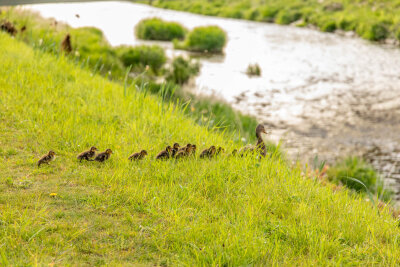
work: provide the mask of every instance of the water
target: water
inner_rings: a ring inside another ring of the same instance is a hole
[[[331,162],[343,154],[364,155],[385,175],[387,184],[393,186],[396,190],[400,188],[400,130],[400,50],[394,47],[375,45],[361,39],[323,33],[309,29],[204,16],[155,8],[149,6],[127,2],[91,2],[87,3],[52,4],[39,4],[25,7],[37,11],[44,17],[53,17],[74,27],[93,26],[101,29],[112,46],[125,44],[132,45],[144,42],[134,38],[134,27],[142,18],[159,17],[166,20],[178,21],[190,29],[202,25],[218,25],[227,32],[228,40],[224,55],[218,55],[201,59],[202,66],[200,75],[191,83],[191,89],[199,94],[215,95],[225,100],[241,111],[255,116],[272,130],[271,140],[281,140],[289,153],[294,159],[311,159],[316,155]],[[250,78],[244,73],[250,63],[258,63],[262,70],[262,76],[258,78]],[[183,52],[173,50],[171,43],[161,43],[167,50],[167,54],[171,57]]]

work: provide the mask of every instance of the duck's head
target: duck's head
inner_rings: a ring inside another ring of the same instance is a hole
[[[265,125],[259,124],[256,128],[256,137],[261,137],[261,135],[262,133],[267,134],[269,134],[269,132],[267,132],[264,126]]]
[[[218,153],[224,152],[225,151],[224,148],[220,147],[218,147],[217,152]]]
[[[143,156],[148,155],[147,151],[145,150],[143,150],[139,153]]]
[[[113,153],[111,149],[108,149],[104,152],[107,152],[105,153],[111,155]]]
[[[195,151],[197,149],[196,145],[192,144],[194,145],[191,146],[193,151]]]
[[[99,150],[95,147],[93,145],[90,149],[91,152],[97,151]]]
[[[232,155],[235,156],[237,154],[238,150],[236,149],[235,148],[232,152]]]
[[[171,152],[172,151],[172,147],[171,146],[167,146],[166,149],[167,152]]]
[[[51,156],[55,156],[55,152],[50,150],[48,154]]]

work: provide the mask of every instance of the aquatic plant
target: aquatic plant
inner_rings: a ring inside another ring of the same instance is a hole
[[[143,70],[147,66],[149,66],[153,72],[158,73],[162,67],[166,62],[167,58],[165,52],[163,48],[157,45],[139,45],[137,46],[121,46],[116,49],[118,55],[123,63],[125,67],[131,66],[135,69]]]
[[[187,36],[184,43],[174,42],[175,48],[182,49],[199,52],[212,53],[221,53],[223,49],[226,44],[227,39],[226,34],[220,27],[216,26],[201,26],[193,29]]]
[[[249,76],[261,76],[261,70],[260,66],[256,63],[257,64],[249,64],[246,70],[246,74]]]
[[[171,65],[171,69],[168,72],[167,77],[166,75],[166,80],[173,83],[181,85],[187,82],[190,78],[191,77],[197,75],[200,69],[200,66],[198,62],[194,62],[191,60],[180,56],[175,58],[174,58]]]

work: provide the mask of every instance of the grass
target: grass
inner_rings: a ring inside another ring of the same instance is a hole
[[[108,43],[99,29],[88,27],[74,29],[66,25],[42,18],[35,13],[15,8],[4,8],[0,14],[0,21],[4,19],[10,21],[19,29],[26,25],[27,30],[23,33],[18,33],[15,37],[38,50],[60,56],[60,44],[65,35],[70,32],[74,51],[68,58],[83,67],[88,67],[93,71],[125,85],[130,84],[140,87],[147,83],[147,90],[157,95],[164,86],[153,81],[163,75],[171,82],[176,83],[184,82],[188,78],[186,74],[194,75],[197,68],[196,63],[189,64],[191,69],[183,69],[187,66],[181,62],[174,60],[170,69],[163,69],[164,64],[167,60],[164,51],[159,46],[111,47]],[[241,135],[250,141],[254,141],[253,128],[247,127],[257,123],[255,118],[243,114],[233,109],[228,104],[220,103],[228,112],[229,116],[220,113],[207,115],[216,118],[211,123],[205,122],[204,110],[212,110],[216,103],[207,99],[197,99],[195,95],[186,96],[177,84],[172,84],[168,87],[176,92],[175,96],[169,95],[167,101],[171,100],[184,99],[190,102],[186,112],[199,122],[205,123],[212,128],[217,126],[220,131],[234,129],[237,140]],[[203,108],[192,111],[191,106],[200,102]],[[236,130],[240,128],[240,134]],[[129,73],[132,70],[135,74]]]
[[[238,146],[229,136],[197,125],[177,106],[129,86],[124,91],[124,87],[91,72],[89,68],[76,66],[63,56],[58,57],[32,48],[0,32],[0,125],[2,130],[0,137],[0,265],[24,266],[29,265],[175,265],[223,265],[227,266],[250,265],[325,265],[379,265],[394,266],[400,264],[399,224],[385,211],[379,212],[362,198],[344,190],[335,192],[315,180],[304,177],[298,167],[292,168],[274,155],[261,162],[254,158],[231,158],[224,156],[211,160],[154,161],[154,155],[169,143],[196,143],[200,149],[213,144],[222,145],[229,151]],[[101,150],[111,148],[115,152],[107,163],[86,162],[79,164],[75,154],[95,144]],[[35,163],[38,157],[52,148],[59,156],[51,165],[38,168]],[[127,162],[128,154],[143,148],[148,149],[149,157],[138,163]]]
[[[254,64],[249,64],[246,70],[246,74],[249,76],[261,76],[261,67],[256,63]]]
[[[357,192],[362,193],[370,193],[376,195],[381,199],[385,201],[390,201],[394,193],[389,190],[385,190],[383,180],[373,168],[372,166],[367,163],[362,159],[357,157],[349,157],[337,162],[335,165],[329,168],[327,174],[329,180],[336,184],[341,184],[353,189]]]
[[[400,11],[400,6],[397,0],[387,0],[369,1],[359,0],[351,1],[345,0],[325,1],[311,0],[307,1],[301,0],[223,0],[216,1],[199,0],[153,0],[152,5],[159,7],[180,10],[207,15],[251,20],[255,21],[272,22],[283,24],[290,24],[296,22],[296,25],[301,26],[313,25],[324,31],[329,32],[339,29],[346,31],[353,31],[363,38],[373,41],[380,41],[389,38],[400,40],[400,18],[398,15]],[[148,4],[148,1],[142,0],[140,2]]]
[[[148,65],[154,73],[159,73],[164,64],[166,63],[167,59],[165,52],[163,48],[157,45],[139,45],[134,47],[126,46],[121,46],[116,49],[117,53],[125,66],[126,67],[132,66],[139,71],[144,70]]]
[[[182,56],[178,56],[172,60],[171,69],[166,78],[167,81],[182,85],[188,82],[190,78],[198,74],[200,70],[200,65],[198,61],[194,62],[190,59],[186,59]]]
[[[226,44],[227,39],[226,34],[220,27],[216,26],[200,26],[195,28],[190,32],[189,32],[186,38],[183,42],[179,42],[175,40],[174,47],[178,49],[183,49],[191,51],[206,53],[222,53],[223,49]]]
[[[178,23],[174,22],[170,22],[164,21],[159,18],[151,18],[142,20],[136,25],[135,29],[135,33],[138,39],[151,40],[171,41],[174,39],[183,39],[186,33],[186,29]]]

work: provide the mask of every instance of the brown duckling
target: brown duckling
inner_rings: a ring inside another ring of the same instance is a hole
[[[55,152],[53,151],[49,151],[47,154],[42,156],[37,163],[38,167],[40,167],[40,165],[45,163],[48,164],[55,159]]]
[[[187,157],[191,155],[192,155],[193,149],[193,145],[188,145],[190,146],[186,146],[184,150],[182,150],[178,151],[178,152],[175,157],[177,159]]]
[[[61,44],[61,51],[66,53],[67,54],[71,53],[72,52],[71,37],[69,33],[68,33],[63,40]]]
[[[95,147],[93,146],[89,149],[91,150],[85,151],[83,152],[78,155],[77,158],[81,162],[83,159],[89,161],[94,161],[91,159],[95,156],[95,152],[99,150]]]
[[[177,153],[179,151],[180,147],[179,143],[174,143],[172,150],[172,157],[174,157]]]
[[[111,149],[107,149],[106,151],[100,153],[96,156],[94,160],[99,162],[103,162],[108,159],[109,159],[112,153],[112,150]]]
[[[133,153],[135,154],[130,155],[128,159],[132,161],[136,160],[140,160],[144,158],[147,154],[148,155],[146,150],[143,150],[137,153]]]
[[[267,132],[262,124],[259,124],[256,128],[256,133],[257,141],[256,145],[248,145],[244,147],[239,150],[239,154],[242,156],[250,152],[252,152],[256,151],[263,157],[267,156],[266,155],[266,147],[264,142],[262,138],[262,134],[269,134],[269,132]]]
[[[189,142],[186,146],[180,148],[178,151],[186,151],[186,149],[192,146]]]
[[[172,154],[172,150],[171,146],[167,146],[165,150],[161,151],[156,157],[156,159],[166,159],[170,158]]]
[[[13,36],[18,32],[18,31],[14,25],[9,21],[6,20],[4,21],[0,24],[0,30],[4,31]]]
[[[234,156],[233,157],[237,155],[238,150],[236,149],[234,149],[230,155],[230,156]]]
[[[192,147],[191,151],[189,155],[190,156],[195,156],[196,154],[196,149],[197,149],[196,145],[193,144],[191,147]]]
[[[216,151],[216,147],[215,146],[211,146],[211,147],[202,151],[200,155],[200,158],[210,158],[214,155]]]
[[[215,154],[218,155],[221,153],[224,153],[225,151],[225,149],[221,147],[217,147],[219,148],[217,149]]]

